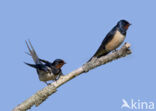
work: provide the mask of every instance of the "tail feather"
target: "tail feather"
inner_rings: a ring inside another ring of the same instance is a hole
[[[28,55],[31,56],[31,54],[27,52],[24,53]]]
[[[38,57],[30,41],[29,39],[29,41],[30,47],[29,46],[26,40],[26,44],[30,53],[31,57],[32,55],[33,61],[36,63],[34,64],[39,64],[40,62]],[[31,47],[31,50],[30,48]]]

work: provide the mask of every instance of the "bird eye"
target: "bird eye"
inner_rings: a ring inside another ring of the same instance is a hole
[[[127,24],[123,27],[127,30],[129,28],[130,24]]]

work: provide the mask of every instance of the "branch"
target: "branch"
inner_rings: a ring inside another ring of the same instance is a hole
[[[93,58],[90,62],[84,64],[84,65],[68,74],[64,76],[61,76],[60,79],[55,82],[52,83],[41,90],[39,91],[35,94],[26,100],[25,101],[14,108],[13,111],[25,111],[29,109],[34,105],[37,107],[38,106],[43,102],[51,95],[57,91],[56,89],[65,83],[77,76],[83,73],[85,73],[89,71],[90,70],[107,63],[120,58],[123,57],[127,56],[127,55],[131,54],[131,52],[129,48],[130,48],[130,44],[126,43],[121,47],[121,49],[107,55],[100,58],[96,59]]]

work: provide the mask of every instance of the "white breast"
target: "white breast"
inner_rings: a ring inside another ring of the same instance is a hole
[[[105,48],[107,51],[111,51],[114,50],[119,47],[124,40],[125,38],[126,37],[117,30],[114,35],[113,39],[105,46]]]

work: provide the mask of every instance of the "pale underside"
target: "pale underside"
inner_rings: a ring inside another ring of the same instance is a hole
[[[40,70],[39,72],[41,73],[38,74],[40,81],[44,81],[55,80],[56,79],[58,75],[54,75],[53,73],[47,73],[49,72],[45,73],[45,72]]]
[[[117,30],[114,35],[115,35],[111,41],[105,46],[105,48],[107,51],[111,51],[114,50],[119,47],[124,40],[125,38],[126,37]]]

